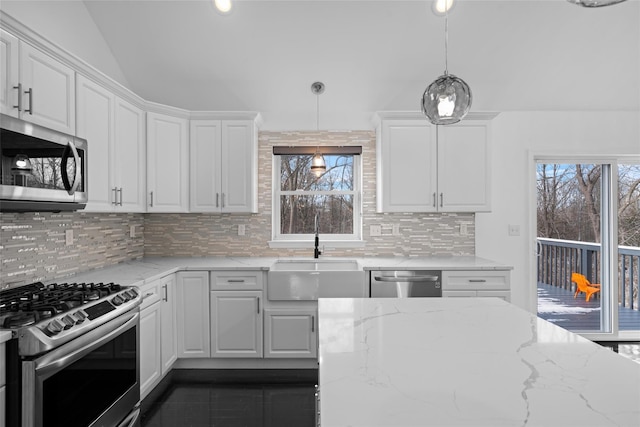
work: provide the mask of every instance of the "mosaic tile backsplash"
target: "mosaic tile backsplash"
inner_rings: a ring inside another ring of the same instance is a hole
[[[272,173],[272,158],[273,146],[335,145],[339,146],[362,145],[363,188],[363,237],[367,244],[361,248],[326,248],[322,256],[418,256],[440,254],[473,255],[475,251],[475,217],[473,213],[457,214],[376,214],[376,144],[375,131],[352,131],[342,132],[323,131],[319,132],[259,132],[258,214],[249,215],[177,214],[159,214],[145,215],[145,256],[313,256],[313,247],[310,241],[310,249],[270,249],[267,242],[271,239]],[[369,225],[382,225],[382,236],[376,237],[369,236]],[[400,235],[391,235],[394,222],[400,224]],[[467,235],[459,235],[460,224],[467,224]],[[245,225],[245,236],[238,236],[238,225]],[[416,183],[416,191],[420,191],[420,185]]]
[[[34,282],[63,278],[80,272],[103,267],[134,259],[142,258],[144,254],[144,218],[142,214],[70,213],[0,213],[0,287],[13,287]],[[74,240],[70,245],[66,244],[66,230],[72,230]],[[130,237],[131,226],[135,227],[135,238]]]
[[[298,249],[271,249],[268,244],[271,234],[272,146],[277,145],[362,145],[363,187],[363,236],[366,246],[357,248],[331,248],[326,246],[322,257],[341,256],[421,256],[441,254],[470,255],[475,254],[475,217],[473,213],[455,214],[376,214],[375,132],[368,131],[324,132],[261,132],[259,136],[259,184],[258,213],[249,215],[215,214],[158,214],[74,213],[0,213],[0,287],[17,286],[35,281],[59,279],[81,272],[147,256],[305,256],[313,256],[313,247]],[[369,235],[369,225],[381,225],[382,236],[373,237]],[[73,243],[66,246],[66,230],[73,230]],[[400,235],[392,235],[393,223],[400,224]],[[237,227],[245,224],[245,236],[238,236]],[[462,236],[459,232],[461,223],[467,225],[467,234]],[[135,225],[135,238],[130,237],[130,227]]]

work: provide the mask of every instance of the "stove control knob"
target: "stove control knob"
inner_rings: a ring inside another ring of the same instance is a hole
[[[73,316],[69,314],[62,318],[62,322],[64,325],[64,329],[68,329],[75,325],[76,322],[74,316]]]
[[[82,323],[88,316],[88,314],[83,310],[78,310],[73,314],[77,320],[77,323]]]
[[[120,296],[116,295],[111,301],[115,306],[117,306],[121,305],[124,301]]]
[[[123,299],[124,302],[130,301],[132,298],[128,291],[125,291],[118,295]]]
[[[59,320],[55,319],[49,323],[46,329],[51,335],[55,335],[59,333],[63,330],[65,325]]]

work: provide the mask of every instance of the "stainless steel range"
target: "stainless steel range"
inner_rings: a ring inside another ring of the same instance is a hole
[[[141,297],[136,287],[126,287],[111,283],[94,283],[48,284],[37,283],[0,292],[0,329],[12,330],[12,339],[7,342],[7,413],[6,426],[11,427],[41,427],[139,426],[139,308]]]

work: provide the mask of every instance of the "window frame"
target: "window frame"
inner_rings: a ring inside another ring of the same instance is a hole
[[[304,234],[281,234],[280,229],[280,197],[284,195],[353,195],[353,234],[333,234],[319,233],[320,246],[329,245],[335,247],[358,247],[363,246],[362,235],[362,155],[353,154],[353,190],[315,191],[281,191],[280,184],[281,154],[272,154],[272,239],[268,245],[273,248],[297,248],[313,246],[315,235],[310,233]],[[326,155],[331,155],[330,150],[326,147],[321,151]]]

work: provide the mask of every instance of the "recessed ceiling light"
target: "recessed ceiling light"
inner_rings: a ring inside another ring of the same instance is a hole
[[[231,12],[233,6],[232,4],[232,0],[214,0],[214,4],[217,9],[220,13],[227,14]]]

